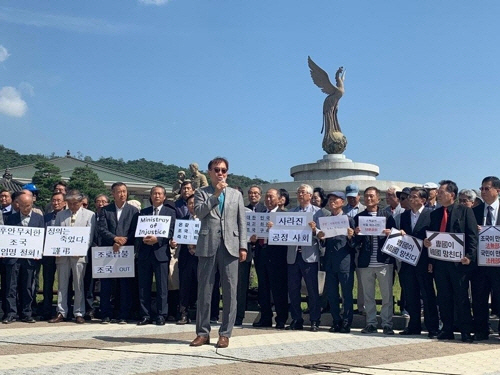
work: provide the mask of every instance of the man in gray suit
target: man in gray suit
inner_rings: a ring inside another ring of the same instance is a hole
[[[197,337],[191,342],[190,346],[199,346],[210,343],[210,317],[211,297],[217,269],[219,269],[223,292],[223,308],[222,323],[219,330],[219,338],[216,346],[223,349],[228,346],[236,316],[236,292],[238,277],[238,260],[241,262],[245,261],[247,254],[247,243],[245,209],[242,194],[238,191],[228,187],[226,182],[228,167],[228,161],[221,157],[217,157],[208,163],[209,174],[211,185],[199,188],[195,192],[195,213],[200,220],[201,224],[196,250],[196,255],[199,259],[198,268],[198,296],[196,324]]]
[[[56,263],[58,274],[58,293],[57,316],[49,321],[49,323],[57,323],[61,322],[67,317],[68,309],[68,285],[71,272],[73,276],[74,302],[73,312],[77,324],[83,324],[85,321],[84,317],[85,314],[84,281],[85,271],[88,259],[87,256],[57,256]],[[82,207],[84,196],[79,190],[71,190],[66,197],[68,209],[63,210],[58,213],[55,220],[55,226],[90,227],[90,236],[88,241],[89,247],[94,237],[95,223],[95,216],[94,212]]]

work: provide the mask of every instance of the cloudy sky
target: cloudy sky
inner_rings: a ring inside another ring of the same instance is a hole
[[[0,126],[3,134],[1,143],[22,153],[65,154],[67,149],[97,158],[111,156],[127,160],[141,158],[184,166],[196,160],[203,167],[215,154],[229,157],[232,172],[269,180],[290,181],[290,166],[318,161],[324,154],[321,148],[322,107],[325,96],[312,82],[307,65],[308,54],[333,77],[338,66],[346,67],[345,94],[340,103],[339,122],[349,142],[345,155],[354,161],[377,164],[381,169],[380,179],[421,182],[452,178],[462,187],[478,187],[483,176],[499,173],[494,150],[500,116],[499,33],[500,1],[425,0],[418,1],[356,1],[324,0],[306,1],[106,0],[67,1],[3,0],[0,6]]]

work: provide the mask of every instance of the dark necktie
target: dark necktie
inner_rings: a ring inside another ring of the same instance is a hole
[[[493,208],[490,206],[488,206],[487,209],[488,212],[486,218],[486,226],[494,224],[493,223],[493,217],[492,212]]]
[[[154,216],[157,216],[159,212],[159,210],[160,209],[156,208],[154,210]]]
[[[447,223],[448,219],[448,212],[446,207],[444,207],[442,221],[441,219],[440,232],[446,232]]]

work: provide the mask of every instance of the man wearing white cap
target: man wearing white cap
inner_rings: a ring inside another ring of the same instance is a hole
[[[428,182],[423,185],[424,190],[425,189],[426,189],[428,196],[427,203],[426,201],[425,207],[430,208],[433,210],[440,207],[441,206],[437,201],[437,190],[439,187],[436,183],[430,182]]]

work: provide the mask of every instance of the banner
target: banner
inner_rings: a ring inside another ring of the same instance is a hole
[[[478,252],[477,257],[479,266],[500,266],[500,226],[481,226],[480,228],[478,246]]]
[[[198,240],[198,238],[201,222],[198,220],[179,220],[179,219],[175,221],[175,226],[173,240],[179,244],[183,244],[196,245]]]
[[[439,260],[451,262],[460,262],[464,255],[464,234],[460,233],[452,233],[438,232],[426,231],[427,239],[433,244],[428,249],[428,253],[429,257]]]
[[[347,215],[341,215],[337,216],[327,216],[319,218],[319,226],[321,231],[325,234],[325,238],[330,238],[341,235],[347,236],[347,230],[349,227],[349,221]]]
[[[358,225],[360,229],[359,235],[376,236],[383,236],[384,234],[383,232],[386,228],[386,218],[377,216],[358,216],[359,222],[358,220]]]
[[[134,246],[122,246],[118,252],[113,252],[113,247],[92,247],[92,274],[93,278],[115,278],[134,277]]]
[[[38,228],[19,226],[10,226],[0,225],[0,257],[15,258],[23,258],[38,259],[42,258],[45,228]]]
[[[135,237],[144,237],[150,235],[167,238],[169,233],[170,228],[171,216],[153,215],[148,215],[146,216],[139,216],[138,219],[135,235]]]
[[[90,235],[91,227],[80,227],[58,226],[49,226],[46,230],[45,242],[43,256],[86,256],[88,248],[90,247]]]
[[[270,221],[273,222],[273,226],[269,231],[268,245],[293,245],[312,246],[312,228],[307,224],[313,220],[313,212],[272,212],[270,215]]]
[[[390,234],[381,250],[383,252],[403,262],[416,266],[420,257],[423,246],[423,241],[412,236],[408,235],[402,235],[399,229],[392,228]]]
[[[255,234],[259,238],[268,238],[268,232],[267,223],[272,220],[270,218],[270,213],[246,212],[247,232],[247,237],[249,240],[251,236]]]

